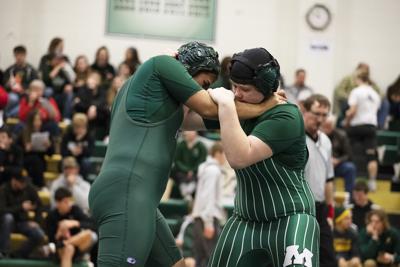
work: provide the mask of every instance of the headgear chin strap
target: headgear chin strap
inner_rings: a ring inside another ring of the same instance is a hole
[[[276,91],[279,86],[280,68],[279,64],[275,58],[266,50],[263,48],[256,48],[252,49],[249,49],[237,54],[233,55],[232,62],[230,67],[231,79],[235,82],[242,84],[251,84],[255,85],[260,92],[267,96]],[[236,62],[239,62],[244,65],[251,70],[252,75],[248,77],[239,74],[239,72],[237,76],[234,71]],[[265,59],[265,63],[260,63],[261,59],[255,56],[260,53]],[[251,56],[254,59],[250,59]],[[259,62],[252,62],[257,61]]]
[[[213,48],[206,45],[202,43],[196,42],[190,42],[183,45],[178,49],[178,53],[177,58],[185,67],[188,71],[191,76],[195,76],[198,72],[203,71],[209,71],[218,75],[220,71],[220,64],[218,58],[218,54]]]

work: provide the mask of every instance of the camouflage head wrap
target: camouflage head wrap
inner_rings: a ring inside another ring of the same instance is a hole
[[[218,54],[213,48],[201,43],[197,42],[190,42],[183,45],[178,49],[178,54],[177,58],[184,66],[188,71],[191,76],[195,76],[198,72],[203,71],[208,71],[214,73],[218,76],[220,69],[220,64],[218,58]]]

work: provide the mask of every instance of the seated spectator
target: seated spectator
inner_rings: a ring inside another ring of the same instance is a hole
[[[332,162],[334,167],[335,177],[343,177],[345,182],[345,191],[349,193],[351,196],[356,177],[356,168],[355,164],[351,160],[351,148],[349,140],[346,134],[343,130],[335,128],[335,122],[332,117],[328,117],[328,119],[322,124],[321,129],[324,133],[328,136],[332,143]]]
[[[56,37],[51,40],[46,54],[41,57],[39,65],[39,72],[42,79],[45,80],[48,78],[51,71],[51,62],[53,55],[63,56],[64,60],[68,62],[69,62],[69,60],[67,56],[65,56],[63,52],[64,48],[64,40],[58,37]]]
[[[389,102],[390,105],[389,110],[390,119],[389,124],[389,130],[396,131],[400,131],[400,75],[397,80],[391,85],[389,87],[387,91],[387,98]]]
[[[95,62],[91,65],[91,69],[100,73],[101,77],[101,85],[107,87],[108,87],[115,75],[115,70],[113,66],[109,63],[109,52],[107,48],[108,47],[102,46],[96,51]]]
[[[4,81],[5,87],[9,93],[9,102],[7,107],[6,116],[9,117],[16,117],[18,114],[18,104],[20,99],[25,92],[29,85],[33,80],[38,79],[38,73],[33,66],[26,62],[26,58],[27,52],[25,46],[15,46],[14,51],[15,63],[6,69],[4,77]]]
[[[366,180],[358,180],[355,184],[353,191],[353,202],[350,206],[352,212],[352,216],[353,222],[357,227],[359,231],[365,227],[365,222],[366,216],[370,211],[380,209],[380,207],[372,202],[368,197],[369,189]]]
[[[63,171],[57,179],[52,182],[50,189],[51,199],[51,203],[52,207],[55,207],[55,193],[58,188],[62,187],[66,188],[71,191],[75,204],[82,210],[86,213],[89,213],[88,198],[90,188],[90,184],[86,181],[83,178],[79,173],[79,166],[75,158],[70,156],[63,159],[62,168],[63,166]]]
[[[54,145],[54,141],[55,137],[51,135],[51,132],[46,126],[43,122],[39,110],[33,110],[29,115],[22,133],[21,140],[21,144],[24,149],[24,166],[32,180],[33,184],[40,188],[45,186],[44,178],[44,174],[46,167],[45,155],[50,155],[54,154],[55,149]]]
[[[212,252],[217,242],[221,227],[219,222],[224,219],[224,213],[222,205],[223,166],[226,161],[225,155],[221,144],[217,143],[210,148],[210,155],[205,162],[200,164],[198,168],[198,180],[193,209],[192,216],[194,219],[193,233],[194,239],[194,253],[197,267],[206,267]]]
[[[135,73],[135,72],[141,64],[141,62],[139,58],[138,51],[135,47],[130,47],[128,48],[127,48],[125,53],[125,57],[124,61],[120,64],[124,64],[123,63],[127,65],[130,71],[130,73],[128,77]]]
[[[334,241],[334,248],[336,253],[336,257],[338,262],[338,267],[361,267],[361,260],[359,254],[358,245],[358,233],[351,228],[352,224],[352,217],[350,209],[345,209],[340,207],[335,209],[335,222],[333,235]]]
[[[0,185],[6,182],[10,181],[12,173],[17,173],[22,171],[23,167],[23,150],[14,142],[10,131],[3,126],[0,130]]]
[[[72,194],[68,189],[62,187],[57,189],[55,193],[56,207],[49,212],[47,219],[47,232],[49,240],[56,245],[56,252],[61,262],[60,267],[71,267],[74,259],[78,259],[83,253],[90,251],[91,247],[97,242],[97,234],[92,230],[93,226],[91,221],[80,208],[73,203]]]
[[[79,55],[76,59],[75,61],[74,68],[73,68],[75,72],[76,76],[73,86],[76,88],[84,86],[86,82],[88,76],[90,72],[90,67],[88,59],[85,55]]]
[[[286,93],[288,101],[295,104],[299,104],[307,98],[313,94],[313,89],[312,89],[308,86],[305,83],[306,75],[306,71],[303,69],[297,69],[295,73],[295,80],[294,84],[285,88]]]
[[[87,173],[90,169],[90,165],[89,158],[92,154],[94,147],[94,141],[93,137],[89,134],[88,127],[88,119],[86,115],[82,113],[76,113],[73,117],[72,121],[72,125],[68,126],[65,134],[63,135],[61,147],[61,153],[63,157],[72,156],[76,158],[79,164],[80,168],[80,173],[86,178]]]
[[[123,63],[121,63],[118,67],[117,77],[118,76],[124,77],[124,79],[128,79],[131,75],[131,71],[128,65],[129,64]]]
[[[77,112],[86,113],[89,120],[89,128],[90,134],[98,140],[102,140],[108,133],[108,126],[111,112],[107,105],[106,98],[106,94],[105,90],[101,86],[101,77],[97,72],[93,72],[89,74],[86,85],[77,89],[76,95],[74,99],[74,111]]]
[[[398,232],[390,226],[387,215],[383,210],[374,210],[368,213],[366,223],[366,228],[361,231],[359,236],[360,242],[360,253],[364,263],[364,267],[388,266],[393,267],[400,265],[400,238]]]
[[[10,234],[14,231],[22,234],[26,236],[27,240],[15,254],[16,257],[24,258],[28,258],[33,250],[44,242],[45,238],[45,234],[38,224],[41,220],[41,201],[35,189],[28,181],[28,177],[24,176],[19,172],[17,172],[12,175],[11,181],[1,187],[0,192],[0,213],[2,217],[0,232],[0,252],[7,252],[10,238]]]
[[[114,99],[122,86],[126,80],[125,77],[121,76],[116,76],[113,80],[113,81],[107,92],[106,100],[109,111],[111,109]]]
[[[377,115],[381,101],[380,97],[369,84],[370,84],[368,73],[364,71],[358,71],[356,75],[356,83],[358,86],[351,91],[348,101],[349,109],[346,111],[345,126],[348,127],[346,130],[352,146],[357,143],[361,145],[363,150],[362,152],[366,157],[367,161],[368,183],[370,191],[376,191],[376,181],[378,172],[377,147],[377,140],[376,136],[377,126]]]
[[[45,85],[41,80],[33,80],[30,85],[27,96],[23,97],[20,102],[19,119],[24,122],[25,122],[27,118],[29,113],[36,109],[39,110],[41,118],[44,122],[50,121],[59,122],[61,118],[61,115],[57,104],[55,100],[51,97],[46,98],[44,95]]]
[[[207,148],[202,142],[197,139],[197,131],[184,131],[183,134],[183,140],[177,144],[177,148],[175,154],[174,164],[171,172],[171,176],[176,184],[177,184],[180,190],[181,196],[189,200],[192,200],[192,196],[194,192],[196,187],[197,175],[197,170],[199,165],[206,160],[207,154]]]

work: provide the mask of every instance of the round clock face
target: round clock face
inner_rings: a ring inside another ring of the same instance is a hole
[[[316,4],[310,8],[306,15],[306,19],[308,24],[312,29],[316,30],[321,31],[327,28],[328,27],[331,20],[331,14],[329,10],[326,6],[320,4]]]

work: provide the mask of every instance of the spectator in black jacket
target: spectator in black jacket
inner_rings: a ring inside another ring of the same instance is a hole
[[[322,125],[321,129],[330,139],[332,143],[332,162],[334,166],[335,177],[343,177],[345,182],[345,191],[351,195],[354,185],[356,177],[356,168],[355,164],[351,160],[351,146],[348,138],[346,134],[343,130],[335,128],[335,122],[333,117],[329,117]]]
[[[61,261],[61,267],[71,266],[74,258],[78,257],[81,253],[86,252],[97,242],[97,234],[92,230],[93,224],[92,222],[79,207],[73,204],[72,193],[67,188],[61,187],[55,191],[56,209],[51,210],[47,218],[47,233],[50,241],[56,244],[57,253]]]
[[[41,220],[41,213],[42,207],[40,199],[36,190],[29,182],[27,177],[18,172],[12,174],[11,181],[4,185],[0,190],[0,211],[1,217],[0,240],[0,252],[7,252],[11,231],[19,232],[29,238],[15,254],[15,256],[23,258],[28,258],[31,252],[44,241],[45,235],[38,222]]]
[[[0,130],[0,185],[10,180],[11,176],[11,173],[16,173],[22,171],[23,167],[23,150],[16,144],[14,144],[12,136],[10,131],[3,126]]]
[[[89,158],[92,154],[94,147],[94,139],[90,134],[88,130],[88,119],[86,115],[82,113],[76,113],[73,117],[72,124],[68,128],[66,132],[63,137],[61,147],[61,153],[63,157],[72,156],[76,158],[79,164],[80,168],[80,172],[85,179],[90,167]]]

